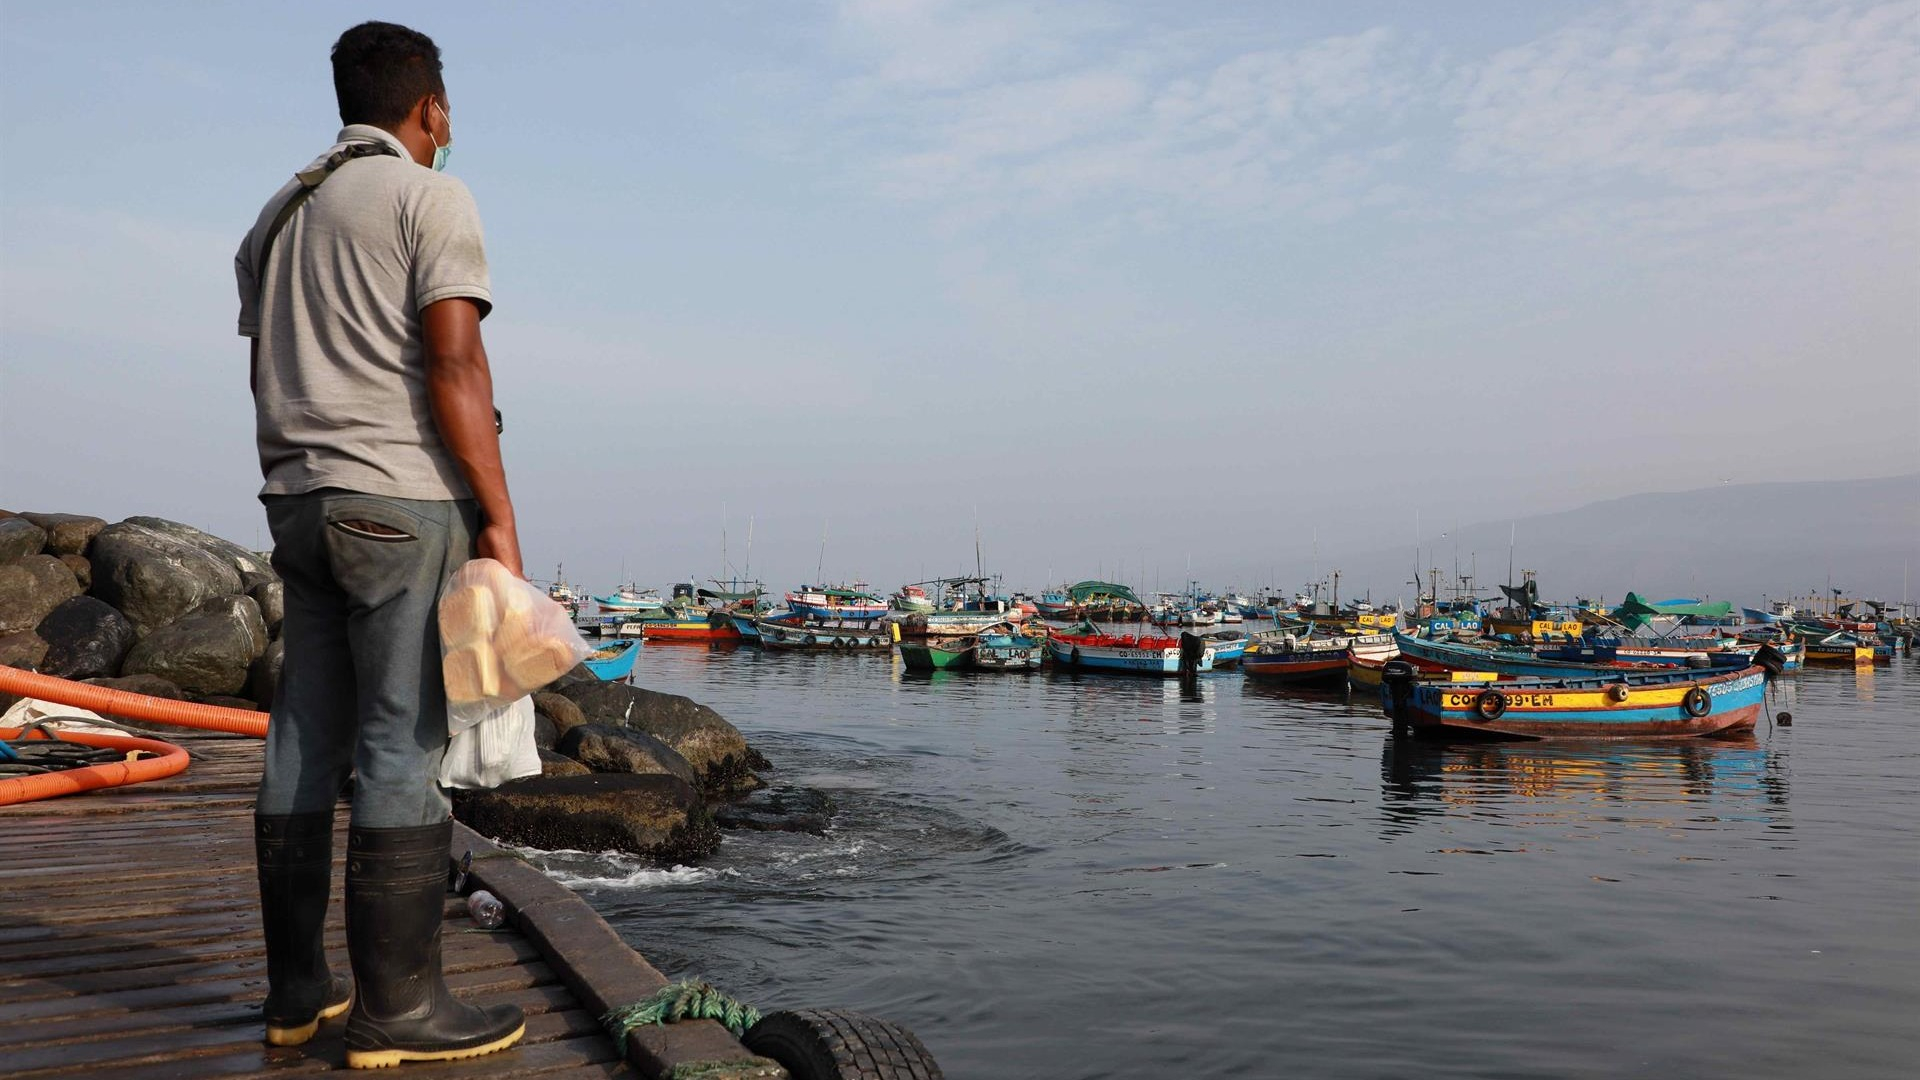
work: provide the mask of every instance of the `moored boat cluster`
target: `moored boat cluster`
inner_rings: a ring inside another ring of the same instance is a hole
[[[909,583],[885,598],[862,581],[842,586],[807,585],[782,595],[777,605],[757,581],[676,585],[666,597],[628,585],[588,603],[563,583],[553,586],[556,599],[573,603],[583,630],[613,640],[602,650],[630,670],[636,641],[742,645],[796,652],[897,651],[907,672],[1059,670],[1190,677],[1238,668],[1250,680],[1277,686],[1379,696],[1384,714],[1408,731],[1509,738],[1560,736],[1695,737],[1750,729],[1760,715],[1766,678],[1813,664],[1888,664],[1900,648],[1910,649],[1918,622],[1905,609],[1889,613],[1885,604],[1834,601],[1819,613],[1779,602],[1764,610],[1684,599],[1650,602],[1631,592],[1617,605],[1542,603],[1532,576],[1505,591],[1503,606],[1461,595],[1443,601],[1432,591],[1405,609],[1321,600],[1316,590],[1289,598],[1207,594],[1195,586],[1150,602],[1124,584],[1090,579],[1033,596],[1000,592],[997,579],[975,576]]]

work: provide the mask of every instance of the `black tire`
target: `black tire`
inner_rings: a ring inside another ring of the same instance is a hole
[[[1071,648],[1069,660],[1070,665],[1076,667],[1081,666],[1081,650],[1076,646]]]
[[[1689,690],[1683,699],[1682,706],[1687,715],[1697,718],[1705,716],[1711,711],[1712,701],[1710,693],[1701,687],[1695,686]]]
[[[1475,710],[1482,719],[1491,721],[1497,719],[1505,713],[1508,703],[1506,695],[1499,690],[1487,689],[1478,696],[1475,703]]]
[[[794,1080],[944,1080],[944,1074],[919,1039],[904,1027],[856,1012],[837,1009],[784,1010],[767,1015],[747,1031],[743,1041],[749,1050],[784,1065]]]

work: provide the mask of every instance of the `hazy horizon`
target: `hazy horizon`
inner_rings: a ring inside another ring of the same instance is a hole
[[[266,197],[337,131],[326,50],[360,16],[393,19],[433,34],[445,53],[458,176],[472,188],[486,225],[497,308],[486,324],[528,572],[593,587],[723,576],[721,546],[771,586],[863,577],[878,586],[972,570],[977,522],[987,569],[1024,588],[1101,575],[1178,588],[1187,571],[1211,585],[1299,587],[1301,555],[1411,550],[1415,534],[1537,516],[1643,492],[1913,474],[1920,460],[1920,8],[1899,3],[1183,5],[862,3],[587,8],[395,3],[376,13],[254,4],[7,6],[0,23],[0,383],[0,507],[178,518],[252,545],[266,542],[230,257]]]

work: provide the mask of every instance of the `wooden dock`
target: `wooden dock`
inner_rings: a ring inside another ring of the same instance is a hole
[[[161,737],[190,749],[196,760],[184,774],[162,781],[0,809],[0,1077],[198,1078],[291,1074],[344,1068],[343,1019],[328,1022],[306,1047],[266,1047],[258,1008],[267,991],[250,816],[262,757],[257,739],[169,732]],[[778,1079],[785,1071],[745,1052],[726,1030],[709,1020],[641,1030],[618,1047],[597,1020],[609,1008],[641,999],[667,982],[576,896],[458,825],[452,855],[474,851],[476,879],[505,899],[516,915],[506,928],[481,931],[466,916],[464,899],[449,893],[443,950],[448,983],[461,998],[480,1004],[514,1003],[528,1015],[525,1040],[509,1051],[463,1062],[406,1065],[393,1075],[405,1077],[654,1077],[693,1063],[728,1064],[701,1076]],[[335,844],[336,878],[325,941],[336,972],[348,971],[341,903],[347,812],[341,805]]]

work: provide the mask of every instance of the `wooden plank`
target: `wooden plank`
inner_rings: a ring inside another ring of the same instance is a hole
[[[171,1060],[187,1059],[257,1047],[265,1054],[260,1028],[252,1024],[225,1024],[212,1026],[99,1037],[51,1046],[35,1046],[10,1050],[5,1061],[12,1080],[81,1072],[93,1077],[104,1066],[148,1066]],[[580,1009],[528,1014],[528,1040],[544,1042],[598,1034],[598,1025]],[[312,1047],[335,1061],[345,1060],[339,1037],[340,1024],[334,1022],[324,1038],[316,1039]],[[434,1068],[457,1071],[458,1062]],[[598,1041],[606,1043],[611,1054],[611,1043],[601,1035]],[[485,999],[487,1005],[506,999]],[[538,998],[527,999],[537,1005]]]
[[[305,1048],[269,1048],[260,1043],[259,1004],[266,990],[250,819],[261,766],[259,741],[167,731],[160,736],[188,748],[194,760],[186,774],[133,789],[92,792],[0,814],[0,893],[33,897],[32,905],[0,904],[0,1071],[9,1077],[198,1077],[329,1071],[342,1064],[341,1023],[331,1023]],[[466,916],[463,898],[447,896],[442,961],[455,994],[482,1003],[513,1001],[529,1012],[527,1040],[510,1051],[467,1062],[408,1065],[409,1077],[633,1077],[635,1073],[539,946],[514,929],[480,932]],[[349,812],[343,803],[336,823],[334,902],[324,940],[335,970],[347,970],[340,898]]]
[[[6,1023],[15,1025],[84,1016],[100,1018],[103,1030],[118,1022],[112,1018],[145,1010],[221,1002],[245,1002],[256,1011],[266,994],[265,982],[263,978],[251,981],[176,983],[111,991],[93,995],[49,998],[6,1006]],[[450,988],[463,995],[551,984],[557,981],[557,975],[542,961],[449,973],[445,979]]]

